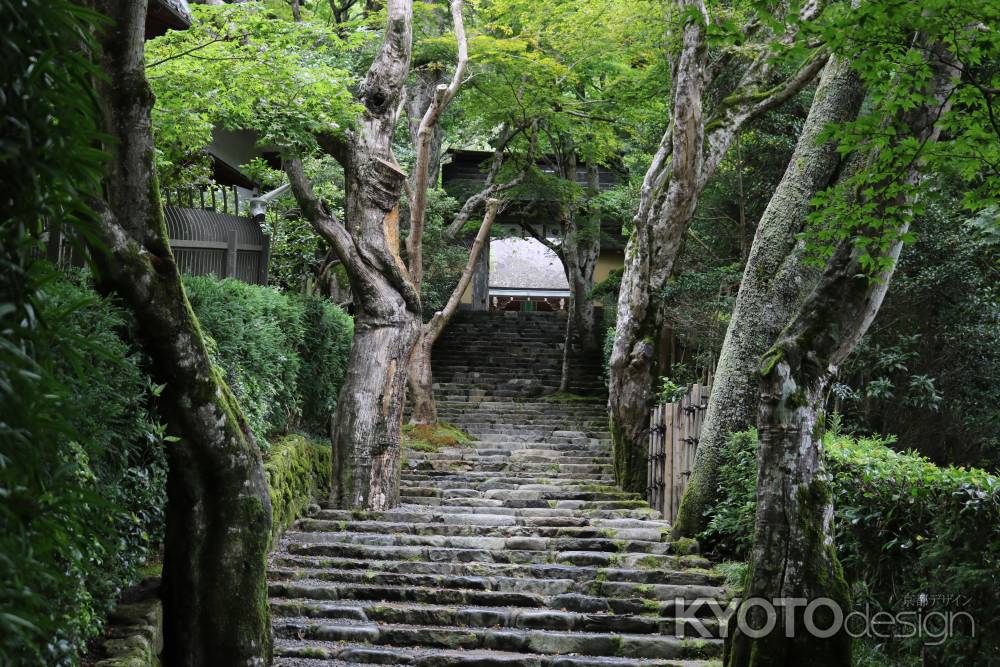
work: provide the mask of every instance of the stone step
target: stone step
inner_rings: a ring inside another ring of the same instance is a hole
[[[558,578],[437,574],[424,574],[385,572],[373,569],[369,570],[320,568],[284,568],[276,567],[268,574],[271,581],[293,582],[306,581],[393,587],[417,587],[526,593],[548,596],[567,594],[581,589],[594,597],[639,599],[668,602],[678,596],[678,590],[683,596],[692,587],[698,587],[698,594],[708,591],[712,597],[722,594],[717,588],[705,583],[716,578],[711,575],[698,572],[679,571],[659,573],[655,583],[628,581],[612,581],[602,578],[587,580],[575,578]],[[606,577],[609,570],[598,570],[598,577]],[[649,571],[632,570],[636,573]]]
[[[679,554],[672,544],[658,545],[667,547],[654,553],[647,551],[631,551],[570,550],[564,551],[520,549],[493,550],[470,547],[412,544],[377,544],[324,540],[321,533],[293,534],[286,549],[288,554],[304,556],[320,556],[351,559],[427,561],[432,562],[492,563],[513,564],[549,563],[604,568],[631,568],[640,563],[653,569],[660,567],[668,569],[677,562]],[[317,539],[305,542],[305,536]]]
[[[722,583],[722,575],[706,568],[710,564],[703,557],[695,555],[680,555],[668,557],[644,558],[624,557],[628,567],[606,567],[582,566],[554,563],[497,563],[399,560],[375,561],[352,558],[293,555],[285,553],[273,556],[273,565],[277,568],[308,571],[326,569],[417,574],[519,578],[570,579],[581,583],[598,580],[631,581],[638,583],[658,583],[665,575],[681,583],[717,586]]]
[[[298,599],[277,598],[271,601],[272,613],[278,617],[321,619],[343,619],[353,621],[410,625],[423,625],[540,630],[642,634],[658,634],[699,638],[705,636],[718,637],[719,625],[714,617],[665,617],[654,615],[585,614],[558,610],[543,610],[512,607],[471,607],[405,603],[361,602],[321,602]]]
[[[585,513],[570,509],[544,508],[512,508],[506,507],[484,508],[451,506],[443,510],[402,504],[394,509],[381,512],[373,512],[356,510],[320,509],[312,518],[343,521],[348,520],[419,520],[419,517],[432,517],[432,521],[451,522],[464,522],[470,515],[478,520],[482,517],[510,517],[513,523],[520,521],[558,520],[574,522],[579,521],[610,520],[630,519],[638,521],[658,521],[657,525],[669,526],[668,522],[659,521],[659,513],[648,507],[624,510],[609,510],[589,511]],[[573,525],[573,523],[566,523],[562,525]]]
[[[340,532],[340,522],[313,521],[307,520],[300,523],[300,527],[289,534],[289,539],[302,543],[317,544],[364,545],[380,547],[428,547],[446,549],[510,552],[526,551],[539,552],[606,552],[612,554],[629,553],[668,554],[672,543],[667,542],[633,539],[617,539],[605,537],[588,538],[580,537],[558,537],[463,535],[407,533]]]
[[[705,616],[710,613],[708,604],[694,605],[696,601],[715,597],[716,588],[701,586],[674,586],[675,593],[667,600],[637,597],[609,597],[577,592],[547,595],[521,591],[503,591],[411,586],[401,587],[373,584],[340,583],[311,580],[294,581],[269,581],[268,586],[270,598],[302,602],[371,603],[379,602],[386,603],[435,605],[452,607],[477,606],[512,608],[527,610],[554,610],[584,614],[642,615],[671,618],[678,613],[690,616],[691,609],[699,609]]]
[[[650,660],[639,658],[613,658],[596,656],[544,655],[516,653],[503,650],[429,650],[421,648],[382,647],[365,644],[277,639],[275,643],[276,667],[322,667],[340,664],[359,664],[406,665],[414,667],[708,667],[709,663],[699,660]]]
[[[721,654],[721,641],[707,638],[696,642],[665,635],[596,633],[592,632],[563,632],[547,630],[500,629],[472,627],[405,625],[352,622],[333,623],[307,619],[275,618],[273,624],[275,636],[285,639],[299,639],[335,642],[354,642],[393,647],[413,646],[460,650],[513,651],[523,653],[554,655],[586,654],[591,656],[630,657],[665,659],[707,658]]]
[[[336,521],[317,519],[303,519],[296,524],[296,531],[309,532],[335,531],[357,533],[397,534],[475,537],[480,536],[502,538],[526,537],[588,539],[636,540],[646,541],[667,541],[670,529],[653,526],[646,527],[574,526],[503,525],[492,523],[458,523],[444,524],[437,522]]]

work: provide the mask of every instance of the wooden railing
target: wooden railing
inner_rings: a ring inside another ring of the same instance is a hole
[[[651,416],[647,474],[647,498],[651,506],[662,513],[665,520],[674,521],[693,466],[711,388],[710,384],[697,383],[690,386],[688,392],[678,401],[654,406]]]

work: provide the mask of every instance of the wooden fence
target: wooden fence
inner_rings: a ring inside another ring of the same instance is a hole
[[[647,474],[647,498],[653,508],[660,511],[666,520],[674,521],[692,469],[711,388],[710,383],[690,385],[689,391],[678,401],[655,406],[651,414]]]

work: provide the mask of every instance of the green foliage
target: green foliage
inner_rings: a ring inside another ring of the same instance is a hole
[[[184,282],[190,301],[205,334],[214,363],[222,369],[225,379],[237,398],[259,442],[266,442],[267,436],[301,426],[318,433],[327,433],[328,421],[344,376],[353,328],[351,319],[337,307],[317,297],[282,293],[272,288],[249,285],[232,279],[220,281],[210,277],[186,277]]]
[[[1000,10],[995,2],[980,0],[934,0],[920,3],[862,3],[853,8],[841,2],[832,6],[821,32],[830,49],[849,60],[867,88],[865,110],[855,121],[828,129],[827,138],[838,140],[842,154],[855,153],[863,158],[862,168],[817,196],[806,237],[812,252],[821,259],[829,256],[838,242],[848,238],[860,249],[866,270],[875,276],[892,264],[884,252],[898,240],[913,240],[904,227],[936,196],[931,181],[909,179],[910,167],[919,164],[925,173],[949,171],[966,184],[962,204],[973,213],[995,204],[1000,187],[1000,131],[991,91],[1000,83],[1000,42],[995,31],[980,28],[1000,24]],[[929,87],[934,64],[954,60],[956,88],[943,108],[938,106]],[[913,133],[911,113],[925,103],[937,108],[936,124],[943,130],[939,141],[921,141]]]
[[[971,613],[977,623],[974,638],[965,623],[956,624],[957,635],[946,640],[941,646],[922,646],[922,639],[901,639],[882,646],[881,653],[897,659],[923,654],[937,664],[968,664],[985,656],[995,656],[1000,649],[997,639],[1000,609],[995,593],[1000,583],[1000,479],[975,468],[942,468],[913,453],[898,453],[886,446],[886,440],[847,437],[830,431],[824,439],[836,517],[838,556],[854,586],[856,604],[892,611],[912,611],[921,595],[951,597],[950,603],[937,602],[933,610]],[[734,434],[722,454],[718,501],[710,511],[711,523],[701,539],[718,552],[745,558],[751,544],[756,502],[756,433]]]
[[[991,241],[990,228],[967,220],[957,201],[962,189],[954,186],[958,193],[941,192],[919,217],[915,225],[920,231],[915,242],[905,249],[879,316],[851,359],[842,368],[828,407],[844,413],[846,427],[861,433],[891,432],[898,436],[899,448],[916,450],[936,461],[976,465],[992,471],[1000,470],[1000,390],[995,379],[1000,376],[1000,275],[995,244]]]
[[[159,431],[140,407],[147,388],[130,373],[129,362],[117,367],[102,355],[114,317],[101,320],[97,306],[60,284],[50,266],[37,260],[44,253],[40,233],[54,220],[83,238],[91,235],[92,215],[82,197],[98,190],[103,155],[93,148],[98,138],[97,113],[88,83],[95,70],[86,58],[99,17],[68,0],[0,0],[0,65],[4,83],[0,99],[0,317],[0,664],[70,665],[75,648],[93,631],[110,598],[156,536],[145,528],[153,510],[143,506],[143,494],[156,495],[158,486],[153,470],[146,486],[126,468],[130,457],[141,457],[143,445],[114,451],[121,442],[115,435],[94,434],[94,416],[84,410],[120,406],[137,417],[125,436],[143,431],[146,448],[158,443]],[[117,533],[145,538],[131,553],[119,539]],[[102,574],[93,592],[81,583],[86,574]],[[76,406],[77,393],[85,397],[89,407]],[[120,489],[106,489],[105,483],[119,483]]]
[[[272,542],[300,516],[308,506],[312,504],[329,491],[332,473],[332,451],[329,443],[320,443],[299,435],[287,435],[271,443],[266,455],[265,466],[272,508]]]
[[[666,376],[660,378],[660,387],[657,396],[659,402],[664,403],[671,403],[681,399],[687,393],[688,389],[687,384],[678,384]]]
[[[372,37],[371,31],[355,31],[344,35],[321,21],[296,22],[278,17],[256,2],[225,6],[193,6],[195,25],[186,31],[170,32],[146,44],[147,74],[157,100],[153,113],[159,168],[164,183],[185,182],[187,166],[198,161],[200,152],[211,142],[213,127],[254,131],[262,145],[315,149],[315,133],[327,132],[338,133],[351,126],[360,111],[350,92],[357,79],[351,72],[354,62],[352,54]]]
[[[108,299],[98,299],[88,288],[52,277],[36,291],[37,343],[34,347],[35,375],[21,373],[6,365],[10,339],[5,339],[2,389],[13,391],[0,402],[3,447],[0,451],[0,523],[0,607],[0,663],[68,665],[85,640],[96,633],[121,590],[136,578],[138,569],[156,547],[162,535],[166,469],[164,443],[166,430],[150,415],[150,403],[163,387],[151,386],[136,348],[118,337],[129,325],[125,310]]]

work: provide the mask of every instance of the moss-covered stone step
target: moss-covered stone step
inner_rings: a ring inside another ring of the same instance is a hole
[[[339,665],[359,664],[405,665],[415,667],[712,667],[713,662],[698,660],[650,660],[631,658],[614,658],[594,656],[554,656],[521,654],[492,651],[454,651],[438,650],[434,651],[402,648],[397,649],[328,642],[303,642],[278,639],[275,646],[276,660],[273,667],[335,667]]]
[[[403,573],[490,577],[495,576],[522,578],[567,579],[585,583],[597,580],[626,581],[641,583],[662,583],[666,581],[704,585],[720,586],[724,578],[720,573],[707,569],[709,562],[702,557],[693,555],[669,557],[669,566],[663,557],[652,558],[624,556],[622,560],[630,561],[630,567],[605,567],[583,566],[555,563],[488,563],[439,561],[435,562],[405,560],[399,561],[375,561],[350,558],[280,554],[273,557],[273,568],[314,571],[325,569]]]
[[[335,623],[306,619],[274,619],[275,637],[327,641],[361,642],[395,647],[416,646],[446,649],[504,651],[553,655],[583,654],[593,656],[630,657],[665,659],[706,658],[721,654],[721,642],[716,639],[680,639],[674,636],[654,634],[627,634],[484,628],[480,627],[405,625],[349,622]]]
[[[444,489],[428,484],[417,486],[402,486],[400,490],[401,497],[457,498],[466,497],[480,497],[488,499],[511,500],[542,500],[546,501],[557,500],[604,501],[631,500],[643,502],[638,494],[618,490],[602,485],[572,485],[565,487],[543,484],[526,484],[514,489],[502,488],[484,488]]]
[[[496,550],[487,548],[464,548],[416,545],[375,545],[346,542],[301,542],[293,541],[287,545],[287,553],[308,556],[320,556],[382,560],[441,561],[524,564],[529,563],[555,563],[599,567],[629,567],[640,560],[649,562],[651,568],[656,568],[661,561],[668,568],[673,556],[669,554],[660,554],[596,551],[549,551],[513,549]],[[664,543],[670,551],[678,548],[674,543]],[[309,533],[313,536],[322,534]]]
[[[342,569],[273,568],[268,577],[274,582],[317,581],[387,586],[406,586],[530,593],[544,595],[557,595],[582,590],[601,597],[633,597],[658,600],[671,600],[680,595],[684,596],[693,593],[706,597],[724,597],[724,590],[705,584],[709,578],[699,574],[690,575],[682,571],[658,576],[655,584],[645,582],[608,581],[606,572],[599,573],[596,578],[586,582],[576,578],[554,578],[449,574],[422,574],[389,572],[374,570]]]
[[[377,521],[333,521],[318,519],[303,519],[296,524],[296,529],[305,532],[335,531],[359,533],[385,533],[452,536],[527,537],[592,539],[601,538],[619,540],[668,541],[668,529],[654,526],[639,528],[589,525],[551,526],[525,524],[515,525],[498,525],[492,522],[481,524],[469,522],[444,524],[437,522],[420,522],[428,518],[414,515],[415,521],[399,522]],[[473,519],[478,515],[463,515]]]
[[[474,450],[467,448],[444,448],[433,452],[419,452],[406,450],[407,461],[446,461],[450,462],[471,461],[506,464],[519,463],[564,464],[607,465],[611,463],[611,455],[574,456],[553,450],[535,449],[517,450],[500,454],[482,455]]]
[[[536,498],[442,498],[423,496],[401,495],[401,503],[434,507],[460,507],[481,509],[486,508],[542,509],[563,509],[586,512],[593,510],[616,510],[647,509],[645,502],[640,500],[595,500]]]
[[[440,489],[467,488],[491,489],[516,488],[523,485],[546,484],[563,487],[572,486],[610,486],[614,484],[614,479],[609,473],[572,473],[565,476],[545,477],[552,472],[546,470],[530,473],[519,470],[503,470],[495,472],[478,472],[471,470],[461,470],[445,469],[443,470],[408,470],[404,472],[401,482],[403,486],[420,486],[433,485]]]
[[[405,587],[388,585],[343,583],[305,580],[301,581],[272,581],[268,584],[271,597],[328,601],[365,601],[404,602],[445,605],[465,605],[555,609],[583,613],[646,614],[669,617],[675,614],[675,601],[680,600],[690,602],[712,596],[706,594],[711,587],[697,586],[675,586],[669,599],[661,600],[644,597],[608,597],[577,592],[562,593],[549,595],[519,591],[476,590],[467,588]]]
[[[602,538],[546,537],[520,536],[514,537],[492,536],[473,536],[434,534],[348,532],[316,530],[311,531],[301,529],[289,534],[289,538],[301,542],[315,544],[332,543],[358,545],[387,546],[413,546],[455,549],[469,549],[505,551],[562,552],[579,551],[594,552],[662,554],[669,552],[672,543],[640,540]],[[306,520],[301,525],[316,525]],[[340,527],[336,525],[329,525],[335,529]]]
[[[275,599],[271,601],[272,614],[277,617],[291,617],[315,619],[345,619],[355,621],[412,625],[431,625],[469,627],[512,628],[516,629],[643,634],[662,634],[690,638],[709,637],[718,638],[720,629],[715,618],[667,617],[652,615],[591,614],[547,609],[543,610],[505,607],[472,607],[409,603],[362,602],[326,602],[297,599]]]
[[[487,515],[502,515],[523,518],[581,518],[592,519],[647,518],[658,521],[660,514],[647,506],[631,507],[619,510],[591,509],[581,510],[577,508],[552,508],[552,506],[519,508],[498,506],[491,507],[451,506],[445,509],[404,504],[388,512],[371,512],[350,510],[346,511],[326,509],[321,509],[316,518],[346,519],[353,518],[361,520],[368,519],[376,519],[389,514],[408,514],[417,513],[423,515],[430,512],[435,516],[445,515],[456,517],[464,514]]]

